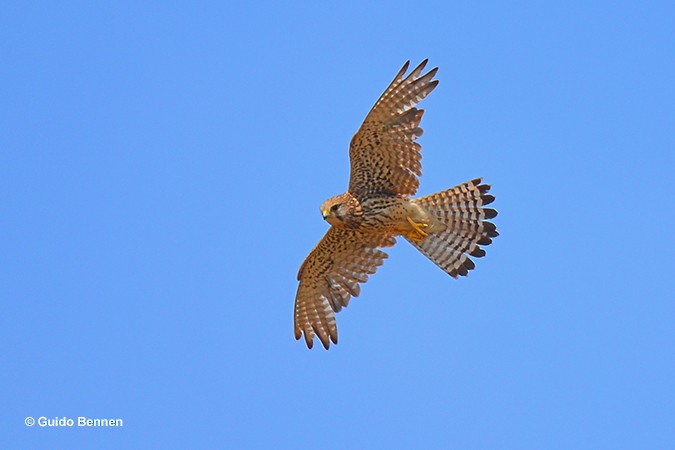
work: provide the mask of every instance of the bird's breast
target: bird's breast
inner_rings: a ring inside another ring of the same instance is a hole
[[[406,217],[409,200],[401,198],[385,197],[387,198],[375,198],[366,200],[361,203],[363,212],[362,221],[362,228],[372,228],[378,231],[401,232],[408,224]]]

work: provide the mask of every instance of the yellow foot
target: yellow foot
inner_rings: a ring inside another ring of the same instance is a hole
[[[417,223],[412,220],[408,215],[407,220],[410,224],[412,228],[406,235],[406,237],[416,242],[420,242],[424,240],[429,234],[421,228],[428,228],[429,225],[424,223]]]

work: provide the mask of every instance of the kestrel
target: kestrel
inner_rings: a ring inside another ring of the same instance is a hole
[[[393,246],[397,236],[402,236],[438,266],[452,277],[464,276],[476,266],[469,256],[482,257],[486,253],[479,245],[489,245],[498,234],[495,225],[487,221],[497,215],[497,211],[484,207],[494,201],[494,196],[488,194],[490,187],[478,178],[449,189],[420,198],[412,199],[418,188],[421,171],[421,146],[414,141],[424,132],[419,127],[424,111],[414,107],[437,86],[439,80],[433,80],[438,67],[422,74],[428,60],[424,61],[407,75],[409,60],[404,65],[367,115],[362,125],[350,142],[350,178],[347,192],[325,201],[321,206],[321,213],[331,227],[301,265],[297,277],[299,284],[295,302],[295,338],[300,339],[303,334],[308,347],[312,348],[315,334],[326,349],[338,340],[335,313],[348,305],[350,298],[359,296],[360,287],[388,256],[380,249]]]

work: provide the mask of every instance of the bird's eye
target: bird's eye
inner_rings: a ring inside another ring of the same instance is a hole
[[[331,205],[330,211],[334,213],[338,210],[339,206],[340,205],[336,204],[332,206]]]

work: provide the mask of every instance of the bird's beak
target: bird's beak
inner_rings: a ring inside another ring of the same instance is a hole
[[[321,211],[323,219],[326,220],[329,214],[329,211],[327,210],[323,210]]]

